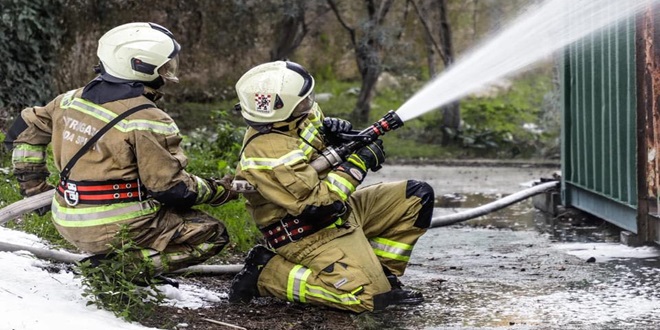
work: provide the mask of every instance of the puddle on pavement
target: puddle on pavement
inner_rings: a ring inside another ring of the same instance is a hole
[[[472,227],[519,230],[534,230],[549,235],[552,241],[561,242],[619,242],[620,236],[620,229],[613,225],[601,220],[576,211],[572,212],[566,212],[557,216],[553,216],[537,209],[533,205],[531,197],[497,211],[463,222],[463,225]],[[454,194],[437,196],[435,206],[441,213],[451,213],[463,211],[488,204],[507,196],[499,194]]]

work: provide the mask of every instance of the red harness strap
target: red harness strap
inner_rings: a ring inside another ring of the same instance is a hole
[[[128,181],[120,180],[104,181],[100,182],[96,181],[83,181],[77,182],[69,180],[67,181],[61,181],[57,188],[58,194],[63,197],[69,205],[74,206],[79,203],[88,204],[105,204],[122,203],[142,200],[146,194],[146,189],[140,185],[139,180]]]
[[[273,248],[278,248],[287,244],[290,242],[294,242],[312,234],[330,225],[336,221],[339,218],[335,216],[328,217],[327,219],[319,219],[312,222],[287,216],[283,219],[260,229],[268,244]]]

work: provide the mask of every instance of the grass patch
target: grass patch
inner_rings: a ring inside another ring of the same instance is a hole
[[[248,250],[255,245],[258,240],[262,238],[262,235],[247,212],[245,206],[245,199],[241,197],[237,200],[230,202],[219,207],[213,207],[206,205],[197,206],[197,208],[204,211],[210,215],[218,219],[224,223],[228,231],[230,238],[229,245],[222,252],[229,252],[233,250],[235,252],[243,252]]]

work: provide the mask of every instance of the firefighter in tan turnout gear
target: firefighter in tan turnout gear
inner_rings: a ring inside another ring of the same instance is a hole
[[[223,224],[205,213],[192,209],[193,205],[206,203],[216,206],[236,198],[236,194],[228,190],[231,177],[221,180],[205,179],[186,172],[187,159],[180,146],[182,138],[172,118],[153,103],[162,95],[157,90],[167,82],[177,82],[178,56],[180,47],[169,30],[153,23],[128,23],[110,30],[99,39],[97,54],[101,62],[97,68],[99,75],[85,86],[62,94],[46,105],[24,109],[7,134],[7,147],[12,148],[14,172],[24,196],[29,196],[54,188],[47,183],[46,148],[51,144],[55,164],[61,175],[51,207],[53,221],[60,235],[84,252],[101,255],[110,252],[110,246],[121,225],[128,225],[132,239],[143,249],[137,253],[152,260],[156,275],[202,262],[219,252],[228,242],[228,235]]]
[[[404,273],[415,243],[430,225],[434,195],[432,188],[426,183],[412,180],[379,184],[356,190],[369,170],[378,169],[386,157],[380,139],[352,154],[344,164],[319,173],[310,165],[339,133],[351,131],[351,123],[337,118],[324,117],[314,99],[314,78],[302,67],[294,62],[277,61],[256,66],[243,75],[236,85],[243,117],[250,126],[245,137],[236,179],[248,181],[256,189],[256,193],[245,193],[247,209],[264,235],[269,247],[256,246],[249,252],[242,270],[232,281],[229,296],[231,302],[247,302],[258,296],[274,296],[288,301],[323,305],[356,312],[379,310],[391,304],[418,304],[424,302],[420,292],[402,289],[397,277]]]

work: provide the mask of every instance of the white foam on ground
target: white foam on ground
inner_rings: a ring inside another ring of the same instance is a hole
[[[632,247],[616,243],[563,243],[561,244],[554,244],[553,247],[573,256],[586,260],[592,257],[596,258],[596,262],[604,262],[616,259],[649,258],[660,257],[660,249],[654,246]]]

